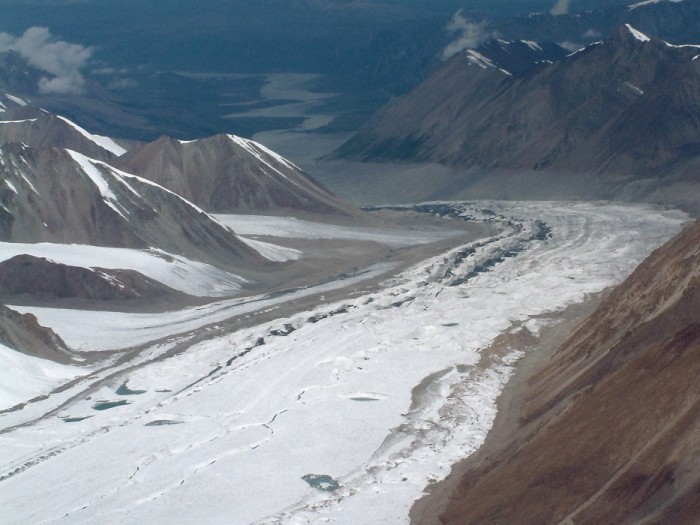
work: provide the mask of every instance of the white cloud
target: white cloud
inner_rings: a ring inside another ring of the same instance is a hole
[[[602,33],[594,29],[589,29],[581,36],[586,39],[599,38],[602,36]]]
[[[7,33],[0,33],[0,51],[15,50],[31,65],[52,74],[52,77],[45,77],[40,80],[38,85],[40,92],[65,94],[70,93],[82,93],[85,81],[81,71],[93,54],[93,48],[67,42],[56,39],[46,27],[35,26],[26,30],[19,38]]]
[[[572,52],[577,51],[583,48],[585,46],[582,44],[570,41],[560,41],[562,42],[557,42],[558,45],[567,50]]]
[[[464,17],[461,8],[454,15],[446,27],[446,31],[450,34],[457,34],[457,38],[446,47],[441,54],[441,60],[446,60],[455,54],[463,50],[476,48],[481,43],[497,36],[494,32],[488,30],[486,22],[473,22]]]
[[[138,85],[136,81],[130,78],[121,78],[119,77],[112,80],[107,86],[108,89],[115,90],[120,90],[133,88]]]
[[[555,16],[564,15],[569,13],[569,8],[570,0],[557,0],[554,5],[550,11],[550,14]]]

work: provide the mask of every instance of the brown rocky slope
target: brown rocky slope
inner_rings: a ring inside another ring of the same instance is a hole
[[[51,330],[40,325],[33,314],[20,314],[0,303],[0,344],[4,345],[27,354],[48,359],[59,362],[71,362],[72,355],[63,340]]]
[[[220,213],[265,213],[296,212],[334,214],[353,217],[360,216],[361,212],[336,198],[295,165],[257,142],[232,135],[218,135],[193,141],[181,141],[168,137],[162,137],[155,141],[133,149],[114,161],[114,165],[131,173],[135,173],[172,191],[209,212]]]
[[[115,158],[122,150],[110,138],[109,141],[114,151],[106,148],[98,142],[106,138],[92,135],[68,120],[62,117],[48,113],[42,112],[37,116],[20,120],[0,122],[0,144],[22,143],[35,149],[52,147],[72,149],[96,160],[107,161]],[[37,110],[27,105],[24,109],[28,112]]]
[[[503,443],[465,460],[453,491],[446,495],[437,491],[414,507],[413,522],[450,524],[517,523],[549,524],[652,523],[696,524],[700,512],[700,302],[700,223],[696,223],[650,256],[623,284],[618,287],[551,357],[527,377],[524,397],[512,435]],[[440,513],[426,514],[431,498],[447,497]]]

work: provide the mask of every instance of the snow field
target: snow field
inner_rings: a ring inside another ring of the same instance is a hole
[[[85,374],[89,371],[77,366],[64,365],[18,352],[0,343],[0,370],[3,370],[3,378],[0,384],[0,410],[6,409],[39,395],[48,394],[56,387],[65,382]]]
[[[372,241],[389,246],[398,247],[429,243],[459,235],[464,233],[458,230],[454,231],[446,231],[422,230],[414,231],[365,227],[352,227],[320,223],[289,217],[278,217],[274,216],[217,214],[213,216],[220,222],[234,230],[237,234],[245,236],[267,236],[312,239],[333,239],[367,241]]]

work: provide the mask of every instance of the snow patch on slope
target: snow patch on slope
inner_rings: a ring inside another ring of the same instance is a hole
[[[0,370],[3,370],[3,378],[0,384],[0,410],[6,409],[40,395],[48,393],[56,387],[65,382],[90,372],[88,370],[74,366],[60,364],[48,360],[26,355],[4,345],[0,344]]]
[[[644,6],[655,4],[662,2],[667,1],[674,3],[678,3],[683,1],[685,0],[647,0],[633,4],[631,4],[627,6],[630,11]]]
[[[521,42],[525,44],[533,50],[536,51],[542,51],[542,49],[540,45],[536,42],[527,40],[521,40]]]
[[[28,105],[28,102],[16,96],[9,94],[5,94],[5,97],[13,102],[18,105],[24,107]]]
[[[276,262],[283,262],[300,259],[303,255],[303,252],[295,249],[257,240],[239,237],[241,241],[251,247],[267,259]]]
[[[71,244],[38,243],[34,244],[14,243],[0,243],[0,262],[18,255],[25,254],[50,260],[57,263],[89,269],[96,268],[133,270],[174,289],[197,297],[221,297],[237,293],[245,279],[239,276],[226,272],[207,264],[192,260],[157,249],[143,250]]]
[[[484,69],[496,69],[507,75],[511,76],[510,72],[504,69],[499,67],[491,60],[480,53],[474,50],[466,50],[467,59],[470,64],[476,65]]]
[[[130,214],[120,203],[116,196],[111,189],[107,181],[99,170],[95,166],[92,160],[85,156],[73,150],[67,149],[66,151],[81,168],[84,173],[88,176],[98,189],[103,198],[104,202],[121,216],[128,220],[125,214]]]
[[[60,116],[58,118],[65,122],[75,129],[85,137],[87,138],[97,145],[110,152],[118,156],[124,154],[127,150],[119,145],[111,138],[103,136],[91,134],[86,130],[64,117]]]
[[[642,42],[647,42],[651,40],[648,36],[634,28],[629,24],[625,24],[625,26],[634,37],[638,40]]]
[[[7,179],[5,179],[4,182],[7,187],[16,195],[18,195],[18,192],[14,185]]]
[[[246,151],[251,154],[262,163],[293,184],[299,187],[299,184],[269,162],[269,158],[264,157],[270,157],[277,162],[287,167],[287,168],[299,170],[299,168],[279,155],[260,144],[251,140],[242,138],[235,135],[227,135],[231,141],[241,147]]]
[[[37,120],[38,119],[35,118],[31,119],[18,120],[6,121],[0,121],[0,124],[17,124],[27,122],[33,122]]]

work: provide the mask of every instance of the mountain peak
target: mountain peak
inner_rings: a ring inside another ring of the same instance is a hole
[[[23,118],[19,120],[10,120],[0,121],[0,144],[5,144],[13,142],[22,142],[34,148],[59,147],[74,150],[93,158],[100,160],[109,160],[125,153],[126,149],[119,145],[111,138],[93,134],[64,117],[34,109],[35,118]],[[22,107],[19,101],[24,102],[23,100],[11,95],[5,95]],[[26,107],[32,109],[28,104]]]
[[[618,28],[614,33],[612,39],[615,42],[621,42],[639,44],[644,44],[651,41],[651,37],[638,30],[631,25],[627,23]]]
[[[208,211],[221,213],[244,212],[279,209],[312,211],[352,216],[358,212],[335,198],[291,162],[257,142],[234,135],[220,134],[209,137],[187,141],[178,140],[168,137],[162,137],[156,141],[133,149],[115,161],[115,166],[128,172],[138,174],[172,191]]]

